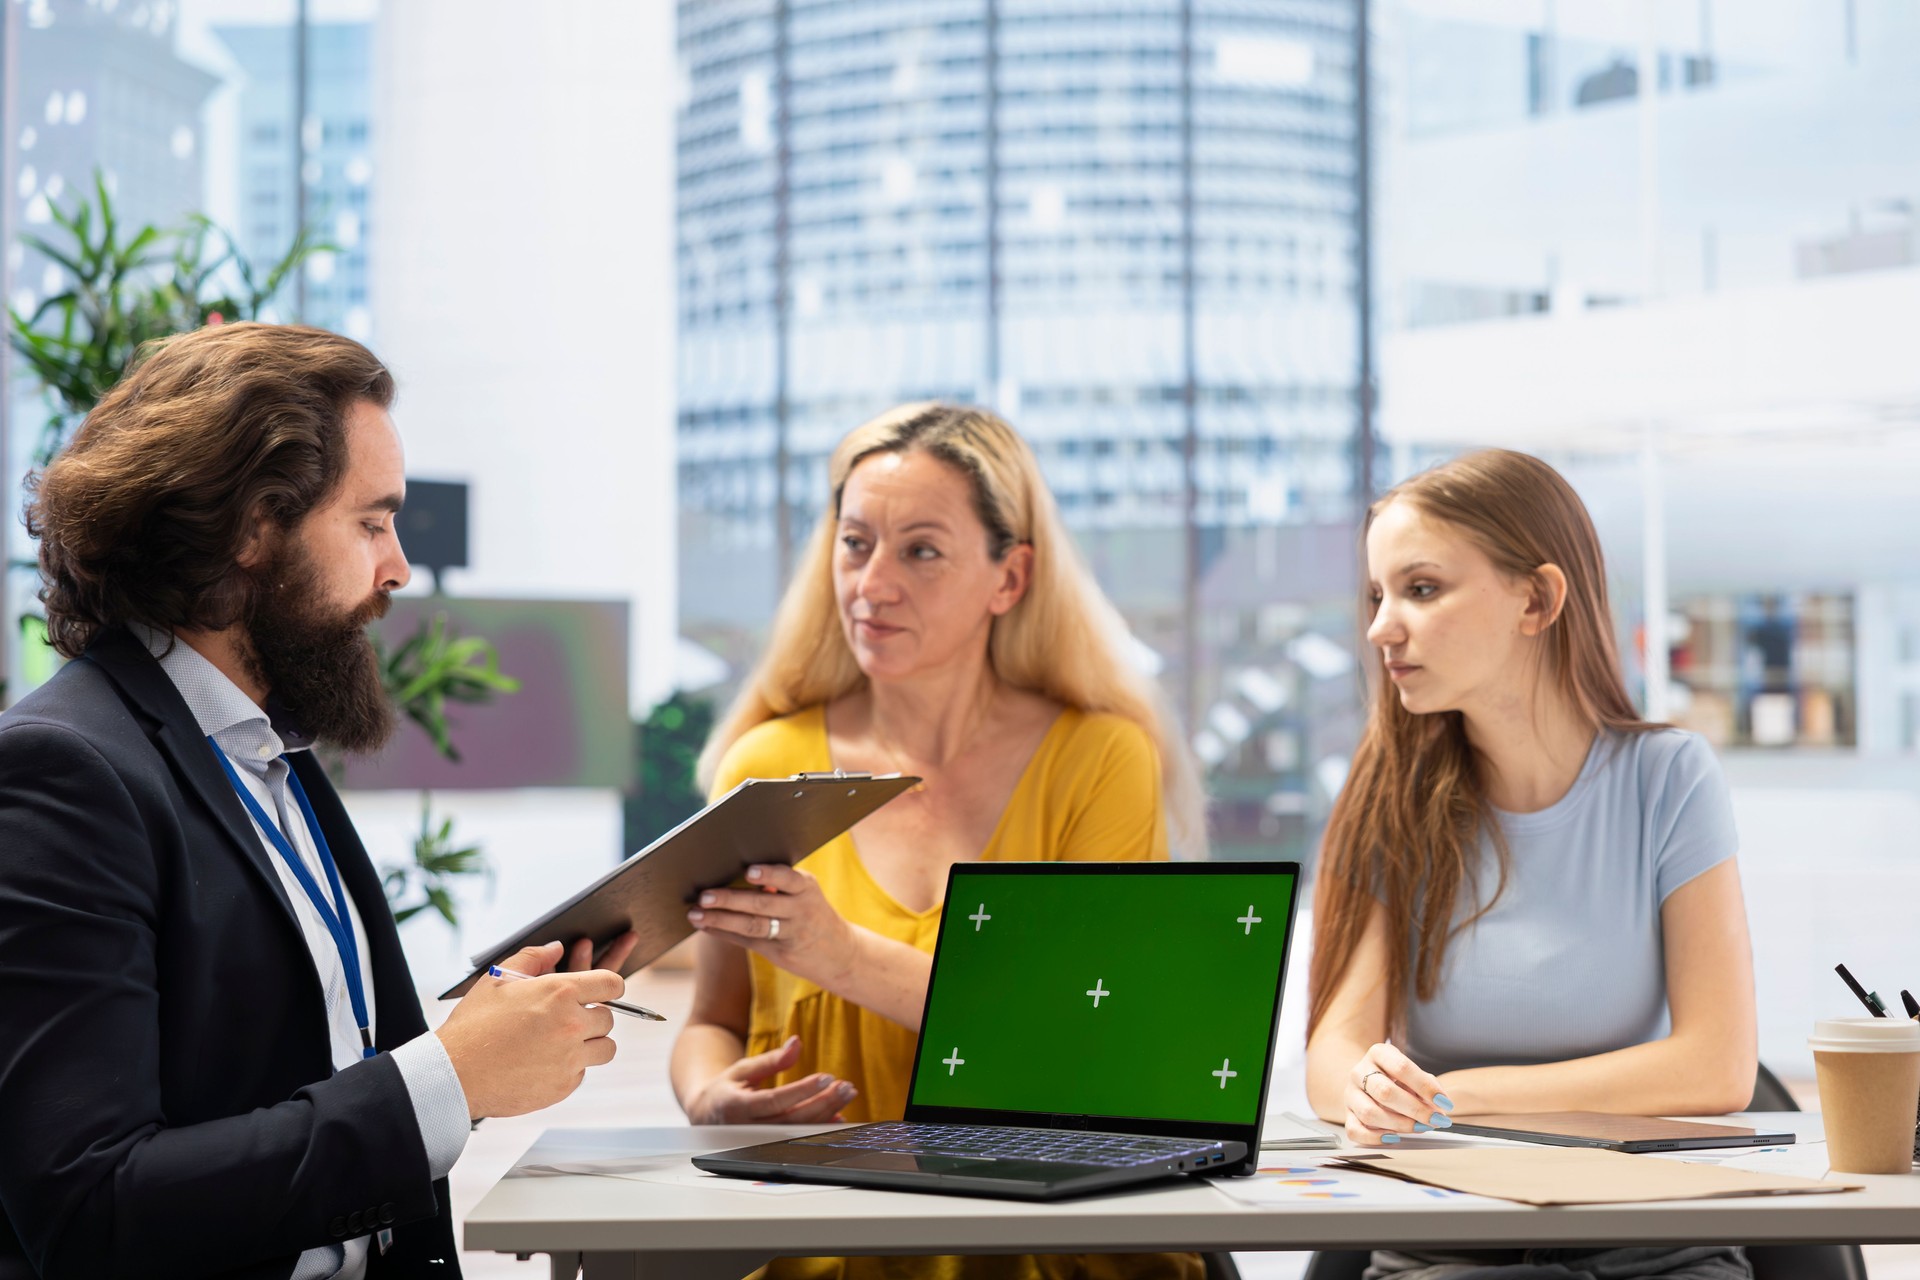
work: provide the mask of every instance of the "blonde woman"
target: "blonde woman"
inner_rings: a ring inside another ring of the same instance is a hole
[[[690,912],[698,937],[694,1008],[673,1050],[672,1081],[694,1123],[874,1121],[902,1116],[948,867],[963,860],[1165,859],[1171,836],[1186,854],[1203,852],[1198,776],[1148,682],[1127,663],[1124,625],[1076,557],[1030,449],[1004,421],[982,410],[920,403],[899,408],[851,432],[830,460],[831,500],[778,614],[766,654],[702,754],[702,781],[718,794],[745,778],[837,769],[917,774],[925,781],[797,865],[752,868],[757,889],[711,892]],[[773,1277],[1199,1277],[1194,1255],[1155,1256],[782,1259],[768,1269]]]

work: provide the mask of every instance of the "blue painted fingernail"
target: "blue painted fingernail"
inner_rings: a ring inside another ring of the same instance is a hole
[[[1456,1105],[1447,1097],[1443,1094],[1436,1094],[1434,1100],[1436,1104],[1450,1111]]]
[[[1386,1133],[1382,1135],[1382,1143],[1393,1144],[1400,1142],[1400,1136],[1396,1133]]]
[[[1453,1123],[1450,1117],[1436,1111],[1432,1116],[1430,1122],[1434,1128],[1444,1129],[1451,1128]]]
[[[1431,1131],[1431,1126],[1417,1121],[1414,1126],[1414,1132],[1417,1134]]]

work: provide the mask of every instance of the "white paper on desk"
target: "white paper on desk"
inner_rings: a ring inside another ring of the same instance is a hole
[[[765,1195],[786,1195],[843,1190],[848,1189],[841,1185],[755,1180],[720,1175],[698,1169],[683,1161],[676,1167],[637,1171],[616,1175],[631,1180],[671,1186],[691,1186]]]
[[[629,1177],[636,1173],[663,1169],[673,1166],[686,1165],[688,1155],[699,1153],[696,1149],[682,1152],[654,1153],[643,1156],[619,1157],[520,1165],[514,1172],[550,1175],[567,1175]]]
[[[1438,1202],[1475,1201],[1481,1197],[1345,1169],[1328,1168],[1311,1159],[1262,1161],[1258,1172],[1251,1177],[1208,1179],[1208,1185],[1229,1198],[1243,1204],[1260,1207],[1307,1206],[1324,1207],[1346,1205],[1357,1207],[1380,1206],[1431,1205]]]
[[[1703,1163],[1725,1168],[1741,1169],[1757,1173],[1823,1179],[1831,1172],[1829,1152],[1826,1142],[1797,1142],[1793,1144],[1775,1147],[1648,1153],[1662,1158],[1691,1163]]]
[[[1831,1171],[1829,1151],[1826,1142],[1796,1143],[1784,1147],[1770,1148],[1738,1154],[1722,1163],[1723,1167],[1739,1168],[1759,1173],[1798,1176],[1818,1179],[1826,1177]]]
[[[1341,1138],[1329,1127],[1316,1120],[1307,1119],[1292,1112],[1283,1111],[1266,1115],[1261,1134],[1260,1149],[1264,1151],[1323,1149],[1337,1149]]]
[[[599,1176],[674,1186],[696,1186],[765,1195],[782,1195],[846,1189],[836,1184],[799,1183],[735,1178],[710,1173],[693,1167],[687,1158],[698,1151],[636,1157],[620,1157],[595,1160],[521,1166],[519,1172],[535,1174]]]

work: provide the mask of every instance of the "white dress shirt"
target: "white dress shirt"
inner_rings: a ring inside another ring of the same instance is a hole
[[[278,724],[204,656],[166,633],[136,625],[133,633],[144,642],[181,694],[203,735],[211,737],[234,766],[236,775],[300,857],[322,892],[332,899],[328,878],[297,800],[289,792],[286,753],[308,749],[312,744],[289,725]],[[390,1055],[407,1086],[434,1179],[446,1176],[464,1149],[471,1128],[466,1097],[447,1053],[435,1034],[427,1033],[394,1049]],[[302,929],[328,1009],[333,1070],[346,1070],[363,1060],[363,1045],[349,996],[342,958],[327,924],[266,832],[259,834]],[[311,1248],[300,1255],[290,1280],[357,1280],[364,1275],[372,1236]],[[357,947],[370,1029],[377,1025],[373,980],[363,920],[350,894],[346,904]]]

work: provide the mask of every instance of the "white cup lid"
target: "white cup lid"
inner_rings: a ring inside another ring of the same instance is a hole
[[[1809,1047],[1814,1051],[1835,1052],[1896,1053],[1920,1051],[1920,1022],[1902,1018],[1881,1018],[1860,1017],[1816,1021],[1814,1033],[1809,1039]]]

